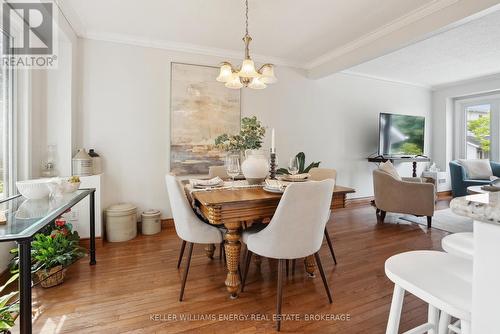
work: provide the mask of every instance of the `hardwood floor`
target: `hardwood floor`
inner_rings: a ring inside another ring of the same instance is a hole
[[[180,270],[176,270],[177,258],[181,243],[171,228],[153,236],[140,236],[130,242],[117,244],[107,243],[97,249],[97,266],[90,267],[86,258],[68,269],[67,280],[63,285],[48,289],[35,288],[34,303],[38,310],[33,333],[189,333],[237,333],[274,332],[274,322],[271,317],[275,310],[277,261],[262,259],[260,270],[252,260],[244,293],[236,300],[229,300],[224,283],[225,271],[223,260],[206,258],[203,247],[195,245],[183,303],[178,302],[183,262]],[[374,207],[363,206],[337,210],[328,225],[339,264],[335,266],[325,242],[320,252],[322,261],[333,295],[333,305],[328,302],[319,272],[314,279],[306,277],[302,262],[298,260],[295,276],[287,279],[284,287],[283,314],[299,314],[301,321],[286,320],[282,321],[282,332],[299,333],[384,333],[391,299],[393,285],[384,275],[384,261],[390,256],[404,251],[422,249],[440,249],[440,240],[448,233],[435,229],[428,231],[425,227],[416,225],[377,224]],[[406,330],[426,321],[427,310],[423,303],[411,295],[406,295],[400,331]],[[350,320],[304,320],[305,315],[330,316],[348,315]],[[252,314],[256,317],[268,316],[269,320],[234,320],[219,321],[219,316],[238,317]],[[204,316],[209,319],[185,321],[179,318],[190,315],[199,319]],[[446,201],[437,206],[446,207]]]

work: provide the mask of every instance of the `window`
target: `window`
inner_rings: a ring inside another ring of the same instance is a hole
[[[455,126],[456,131],[455,138],[455,157],[469,159],[484,159],[499,160],[500,156],[500,94],[494,94],[475,97],[460,99],[456,101],[455,108],[457,116]]]
[[[465,108],[466,126],[466,144],[465,155],[466,159],[487,159],[490,157],[491,131],[491,104],[478,104],[480,105],[469,106]]]
[[[14,79],[13,70],[5,67],[1,67],[0,72],[0,199],[13,194],[13,185],[15,180],[14,163],[14,151],[13,128],[14,124],[13,101],[13,83]],[[3,49],[3,38],[0,38],[0,50]]]

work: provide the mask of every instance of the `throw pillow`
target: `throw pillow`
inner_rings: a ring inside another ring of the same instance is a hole
[[[403,179],[401,177],[394,166],[390,161],[387,161],[385,162],[380,163],[379,168],[381,170],[387,173],[396,179],[400,181]]]
[[[493,174],[490,163],[488,159],[468,159],[470,160],[462,159],[457,160],[466,170],[467,175],[468,179],[480,179],[489,180]]]

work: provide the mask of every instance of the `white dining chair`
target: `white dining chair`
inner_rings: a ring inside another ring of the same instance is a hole
[[[209,176],[210,178],[219,177],[224,180],[225,180],[229,179],[229,175],[227,174],[226,167],[224,166],[209,166]]]
[[[447,252],[451,254],[471,260],[473,259],[474,247],[473,232],[463,232],[461,233],[457,233],[451,234],[443,238],[441,242],[442,248]]]
[[[223,237],[221,232],[217,227],[211,226],[205,223],[198,218],[192,209],[181,184],[174,175],[170,174],[165,176],[168,194],[174,222],[175,230],[178,236],[182,241],[181,251],[178,262],[179,269],[186,244],[188,247],[188,254],[186,267],[182,279],[179,301],[183,301],[184,291],[185,287],[190,265],[193,248],[193,244],[221,244]]]
[[[330,303],[332,303],[331,294],[318,252],[321,247],[325,225],[328,218],[334,184],[333,180],[290,184],[286,189],[280,201],[273,217],[267,227],[259,231],[248,230],[243,232],[242,239],[247,246],[245,268],[241,289],[243,293],[248,274],[250,261],[253,254],[269,258],[278,259],[277,306],[276,312],[277,316],[277,331],[281,329],[281,313],[283,282],[283,273],[285,261],[294,259],[303,258],[314,254],[317,265]]]
[[[392,256],[385,263],[385,272],[388,278],[395,284],[387,326],[386,334],[398,334],[399,327],[405,292],[406,291],[414,295],[428,304],[428,322],[421,325],[404,333],[421,334],[425,333],[434,334],[448,334],[449,329],[456,333],[471,334],[472,275],[472,262],[463,258],[439,251],[411,251]],[[459,319],[458,323],[450,324],[450,317]]]
[[[337,173],[335,169],[325,168],[312,168],[309,172],[311,180],[317,181],[321,181],[327,179],[332,179],[336,182]],[[332,242],[326,226],[325,225],[324,235],[326,240],[335,265],[337,264],[337,262]],[[328,220],[331,219],[329,215]]]

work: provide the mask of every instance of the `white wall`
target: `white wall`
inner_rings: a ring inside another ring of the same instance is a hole
[[[210,65],[217,65],[222,59],[198,55],[91,40],[82,40],[80,56],[82,81],[80,102],[81,106],[77,121],[79,125],[78,145],[96,149],[104,158],[103,208],[115,202],[127,201],[138,205],[140,209],[153,208],[161,209],[165,218],[170,216],[163,175],[169,171],[169,125],[170,61]],[[321,160],[324,167],[333,167],[339,170],[338,183],[357,188],[356,198],[372,195],[371,171],[373,167],[364,159],[377,150],[378,112],[389,112],[427,116],[428,126],[430,122],[430,92],[425,89],[343,74],[338,74],[318,80],[307,79],[301,71],[280,66],[277,70],[279,82],[262,91],[242,90],[242,115],[258,115],[266,126],[276,128],[277,152],[282,165],[296,152],[305,151],[307,161]],[[399,167],[403,174],[411,175],[411,164]],[[430,139],[430,126],[426,138],[428,144]],[[265,145],[269,147],[269,136]]]
[[[466,82],[449,85],[436,89],[432,94],[432,108],[433,120],[432,135],[433,139],[432,154],[438,166],[442,170],[449,170],[448,162],[454,159],[453,154],[454,126],[454,99],[459,97],[470,96],[492,92],[500,90],[500,76],[491,76],[480,78]],[[448,189],[451,189],[451,184],[448,176]]]

